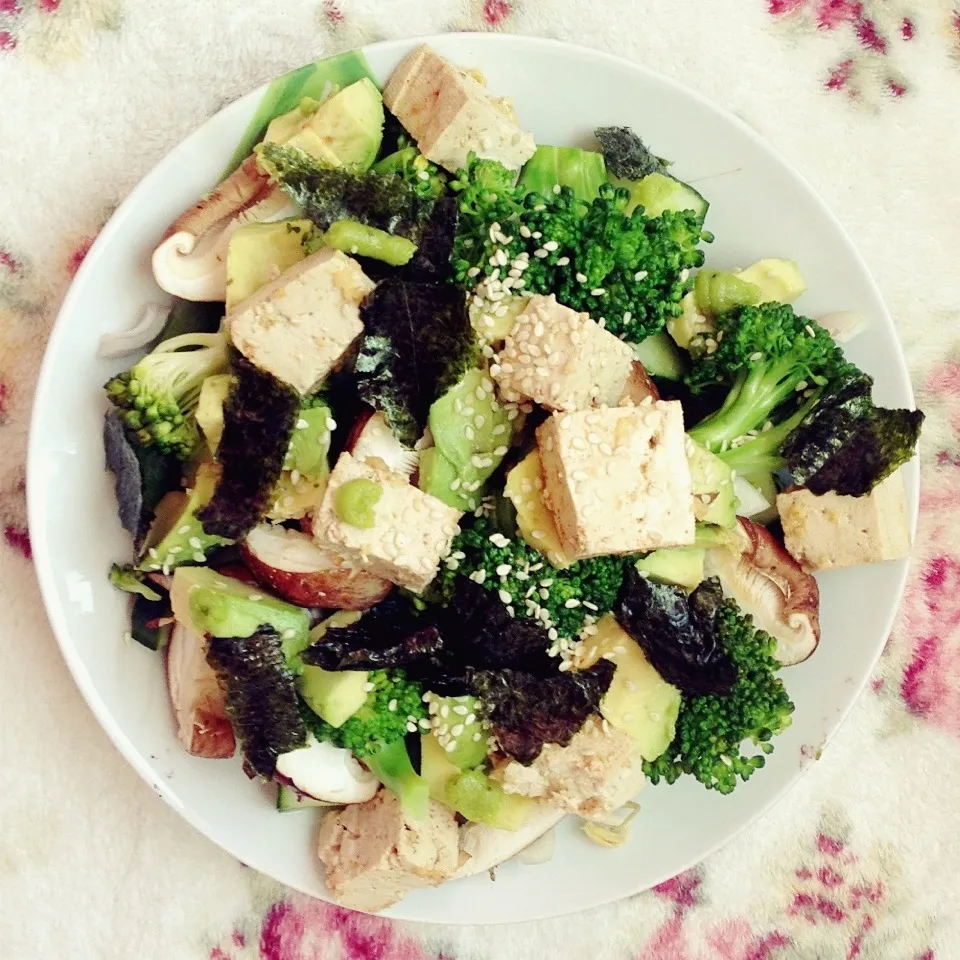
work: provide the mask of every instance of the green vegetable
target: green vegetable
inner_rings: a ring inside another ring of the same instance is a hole
[[[588,614],[595,619],[612,609],[631,558],[610,556],[578,561],[563,570],[553,567],[545,557],[520,539],[509,540],[495,535],[487,519],[479,518],[454,538],[451,554],[463,553],[464,557],[457,562],[447,563],[435,582],[435,589],[446,599],[452,595],[456,579],[483,571],[482,587],[494,592],[506,591],[517,617],[530,617],[538,606],[546,612],[550,626],[562,637],[577,637]],[[528,605],[526,594],[535,584],[538,589]],[[501,577],[496,571],[503,565],[509,565],[510,572]],[[576,605],[567,608],[566,602],[576,600]],[[548,595],[544,598],[538,590],[545,590]]]
[[[640,342],[631,344],[636,359],[640,361],[650,376],[673,381],[682,380],[687,368],[686,359],[680,352],[669,334],[662,332],[647,337]]]
[[[143,573],[129,566],[125,567],[114,564],[111,568],[109,576],[110,583],[119,589],[125,592],[138,595],[150,601],[161,601],[161,595],[145,583]]]
[[[694,393],[723,384],[729,386],[729,392],[720,409],[688,431],[695,441],[715,453],[727,450],[735,441],[761,431],[768,420],[778,420],[793,413],[802,402],[805,389],[815,390],[853,368],[826,331],[812,320],[796,314],[789,305],[768,303],[756,307],[746,306],[722,315],[716,319],[716,332],[709,337],[699,337],[692,342],[696,362],[685,380]]]
[[[415,282],[389,278],[381,282],[360,308],[364,329],[354,367],[359,395],[368,403],[383,412],[398,439],[411,448],[426,428],[430,406],[475,363],[476,342],[466,309],[463,292],[453,285]]]
[[[688,211],[695,214],[700,224],[704,221],[709,205],[703,196],[687,184],[672,177],[658,173],[652,173],[638,181],[627,180],[615,177],[610,179],[613,185],[628,190],[630,199],[624,211],[630,216],[637,208],[641,208],[646,216],[656,218],[668,211]]]
[[[428,783],[413,768],[404,739],[400,738],[365,756],[364,761],[374,775],[392,792],[396,795],[403,809],[419,820],[426,820],[430,796]]]
[[[211,453],[215,455],[223,430],[223,411],[227,398],[234,383],[233,377],[226,373],[212,376],[203,381],[195,414],[198,426],[204,435]]]
[[[446,192],[447,174],[428,160],[413,146],[405,146],[380,160],[371,168],[373,172],[383,174],[397,174],[407,182],[419,196],[427,198],[437,198]]]
[[[873,379],[858,371],[845,375],[825,390],[819,400],[787,437],[779,452],[790,471],[792,483],[809,488],[817,496],[832,491],[842,495],[863,496],[913,456],[925,415],[917,410],[877,408],[871,397]]]
[[[396,174],[358,173],[345,169],[324,166],[300,149],[274,144],[264,144],[256,148],[260,164],[291,198],[303,208],[307,216],[322,230],[327,230],[334,222],[347,219],[356,221],[416,242],[433,206],[432,199],[420,197],[409,184]]]
[[[163,341],[129,370],[110,379],[105,386],[108,399],[120,412],[120,416],[133,442],[144,447],[156,447],[160,452],[172,454],[184,461],[193,455],[198,439],[195,412],[203,381],[209,376],[223,372],[228,366],[227,341],[222,333],[210,334],[186,334]]]
[[[185,492],[178,491],[170,493],[157,505],[155,517],[144,542],[139,568],[144,571],[162,571],[166,573],[180,565],[206,562],[208,552],[231,541],[207,533],[203,530],[197,514],[210,500],[214,493],[219,473],[216,465],[205,461],[199,465],[191,488]]]
[[[539,145],[534,155],[523,168],[519,181],[521,187],[529,191],[547,194],[557,185],[569,187],[577,199],[589,203],[598,196],[600,185],[608,180],[603,154],[574,148]]]
[[[227,248],[226,267],[226,309],[228,313],[244,300],[305,257],[304,241],[312,233],[312,223],[305,219],[288,219],[275,222],[242,224],[231,233]]]
[[[523,185],[513,186],[512,173],[493,161],[475,160],[449,185],[458,196],[460,218],[453,258],[456,279],[470,289],[494,271],[498,249],[503,251],[508,264],[527,258],[520,289],[527,293],[555,294],[562,303],[606,322],[607,329],[626,340],[639,341],[663,328],[668,319],[680,315],[682,298],[691,285],[690,269],[702,265],[700,216],[691,211],[667,211],[652,220],[639,211],[630,216],[625,213],[630,193],[603,183],[591,205],[578,200],[569,186],[546,194],[526,193]],[[491,235],[492,224],[498,224],[501,232]]]
[[[336,491],[334,498],[334,509],[340,519],[344,522],[363,529],[371,529],[375,523],[375,515],[374,508],[382,497],[383,489],[379,483],[365,478],[360,478],[343,483]]]
[[[242,745],[247,767],[254,773],[264,778],[273,777],[277,759],[281,754],[306,746],[307,730],[300,715],[293,675],[287,667],[279,633],[272,626],[264,625],[247,637],[210,637],[207,647],[207,659],[225,690],[226,707],[235,731]]]
[[[364,759],[405,736],[410,722],[415,724],[426,715],[422,698],[423,690],[420,684],[407,678],[402,669],[371,670],[367,681],[374,686],[361,708],[336,729],[308,710],[305,716],[308,726],[317,738],[351,750],[360,758]]]
[[[741,306],[755,305],[761,301],[761,292],[758,286],[742,279],[734,272],[703,268],[698,272],[694,285],[694,294],[697,307],[700,312],[710,316],[716,316]]]
[[[429,425],[437,453],[429,457],[426,471],[421,462],[420,485],[422,489],[461,511],[474,510],[481,500],[484,483],[498,467],[511,446],[515,430],[522,422],[515,407],[501,404],[495,394],[492,381],[487,370],[474,368],[467,371],[461,379],[430,406]]]
[[[235,540],[241,539],[266,513],[273,490],[280,478],[289,444],[299,413],[301,398],[292,388],[259,369],[244,358],[239,356],[233,364],[237,379],[224,408],[224,428],[218,448],[218,459],[222,467],[222,474],[212,499],[197,514],[205,533]]]
[[[288,146],[301,148],[327,165],[348,167],[360,172],[370,169],[381,147],[385,115],[380,91],[369,78],[361,78],[325,100],[291,137],[285,141]],[[265,139],[271,140],[272,124]]]
[[[155,601],[141,596],[135,596],[131,613],[131,637],[149,650],[158,651],[164,648],[169,641],[173,626],[170,599],[166,596]]]
[[[296,470],[304,477],[312,479],[326,476],[329,471],[328,455],[330,444],[330,431],[331,412],[325,396],[315,394],[302,400],[299,411],[297,424],[292,434],[284,462],[284,470]]]
[[[600,143],[607,166],[612,175],[630,180],[639,180],[653,173],[665,173],[667,165],[663,160],[653,155],[644,144],[641,138],[629,127],[604,127],[596,129],[595,134]]]
[[[777,674],[779,665],[774,656],[776,641],[767,634],[755,628],[751,617],[744,615],[733,601],[727,600],[721,605],[716,618],[717,635],[721,647],[737,668],[737,678],[729,694],[684,698],[677,721],[675,738],[665,753],[656,760],[643,766],[653,784],[663,779],[672,784],[681,774],[691,774],[708,788],[726,794],[735,788],[739,779],[746,780],[765,763],[765,755],[773,751],[772,738],[789,726],[794,706]],[[746,740],[760,747],[760,753],[748,756],[741,749]]]
[[[323,243],[352,255],[357,255],[382,261],[393,266],[401,266],[410,261],[417,249],[416,245],[406,238],[392,235],[382,230],[351,220],[338,220],[332,224],[323,237]]]
[[[274,80],[267,89],[253,117],[250,121],[223,175],[227,176],[239,166],[263,136],[271,120],[296,108],[305,97],[320,101],[334,92],[366,77],[375,82],[375,77],[361,51],[350,51],[345,53],[305,65]]]
[[[773,476],[787,465],[782,453],[782,446],[786,440],[816,406],[820,392],[811,397],[790,416],[768,429],[763,429],[754,436],[746,436],[734,442],[729,448],[716,455],[729,468],[761,490],[770,490],[773,483]]]
[[[328,801],[315,799],[299,792],[296,788],[283,784],[278,784],[276,806],[277,812],[289,812],[304,809],[331,808],[339,805]]]
[[[736,502],[731,467],[717,455],[707,450],[694,441],[690,441],[687,452],[691,475],[694,498],[694,511],[696,520],[700,522],[732,527],[736,525]]]
[[[265,594],[258,587],[218,573],[207,566],[178,567],[174,574],[170,595],[174,618],[197,634],[231,638],[251,636],[262,625],[269,625],[280,634],[284,654],[292,673],[297,673],[301,666],[295,654],[308,644],[309,615],[306,610]]]

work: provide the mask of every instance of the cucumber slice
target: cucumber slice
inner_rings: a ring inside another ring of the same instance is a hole
[[[630,190],[631,198],[626,212],[631,213],[637,205],[642,205],[647,217],[653,218],[658,217],[666,210],[676,211],[691,210],[697,214],[701,221],[705,218],[709,205],[706,199],[689,185],[670,176],[658,173],[652,173],[638,181],[632,181],[610,178],[615,185],[625,187]]]
[[[134,640],[151,650],[158,651],[165,647],[169,640],[172,628],[171,622],[158,627],[153,625],[158,620],[171,618],[172,614],[169,598],[165,595],[161,600],[153,601],[137,595],[134,600],[131,617],[131,634]]]
[[[651,376],[674,381],[681,380],[687,368],[683,357],[671,337],[665,333],[656,333],[637,343],[631,344],[635,356]]]
[[[276,809],[280,812],[289,812],[295,810],[339,807],[339,804],[316,799],[300,793],[294,788],[285,784],[279,784],[277,792]]]

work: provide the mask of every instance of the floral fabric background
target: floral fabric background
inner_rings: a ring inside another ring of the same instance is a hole
[[[5,770],[0,798],[0,959],[41,960],[54,957],[219,960],[449,960],[551,957],[632,960],[948,960],[960,956],[960,344],[960,197],[960,4],[952,0],[287,0],[282,4],[259,0],[0,0],[0,595],[0,752]],[[560,37],[615,52],[689,84],[739,114],[795,162],[832,207],[860,246],[897,321],[928,423],[921,453],[924,478],[919,542],[906,601],[877,673],[841,731],[801,784],[761,822],[704,864],[648,893],[586,915],[497,929],[428,927],[369,918],[301,897],[244,868],[180,821],[116,754],[72,684],[46,623],[31,565],[24,501],[24,451],[36,371],[60,300],[97,231],[141,176],[192,128],[229,100],[292,66],[365,41],[454,29],[515,31]]]

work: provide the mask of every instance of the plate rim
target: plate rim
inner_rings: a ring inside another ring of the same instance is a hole
[[[171,153],[199,136],[223,114],[242,111],[247,103],[261,97],[273,80],[268,80],[219,108],[174,144],[138,181],[101,228],[69,286],[50,331],[36,381],[29,425],[26,465],[28,527],[43,609],[75,684],[111,743],[154,792],[198,833],[238,861],[237,855],[207,833],[201,820],[154,776],[149,764],[115,720],[83,664],[73,640],[68,617],[57,596],[51,551],[43,531],[45,506],[37,478],[43,450],[37,427],[42,398],[49,393],[54,355],[89,276],[95,272],[102,251],[109,246],[143,186],[168,159]],[[351,50],[400,55],[418,45],[443,43],[453,38],[468,38],[473,43],[504,48],[538,46],[558,52],[574,51],[579,57],[616,65],[665,85],[708,108],[739,129],[796,180],[832,226],[836,238],[855,261],[882,310],[882,319],[893,332],[898,361],[910,407],[915,407],[915,393],[899,332],[873,273],[841,221],[799,169],[752,126],[728,108],[682,82],[628,58],[595,48],[548,37],[487,31],[454,31],[391,39],[329,52],[323,59]],[[811,765],[798,766],[773,794],[759,805],[748,819],[688,862],[677,873],[685,872],[726,846],[780,803],[804,776]],[[644,883],[578,909],[540,910],[520,920],[488,918],[474,924],[492,926],[569,916],[635,896],[658,885]],[[878,642],[869,664],[827,730],[822,746],[829,744],[866,687],[886,646]],[[908,507],[915,542],[920,502],[920,474],[917,456],[900,468],[913,474],[914,484]],[[886,620],[884,636],[889,636],[903,601],[912,558],[902,562],[897,584],[897,601]],[[390,918],[441,926],[450,922],[423,919],[404,912],[402,903],[385,914]],[[291,884],[264,870],[264,874],[279,884],[320,900],[316,893]]]

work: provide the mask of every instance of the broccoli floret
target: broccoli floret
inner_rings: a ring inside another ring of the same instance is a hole
[[[814,321],[795,313],[789,305],[769,303],[758,306],[744,306],[716,318],[714,331],[691,342],[695,362],[685,381],[695,394],[723,383],[731,387],[720,409],[690,430],[691,438],[713,452],[723,452],[741,438],[756,435],[765,429],[768,421],[772,423],[792,414],[809,390],[813,393],[852,367],[827,332]]]
[[[772,738],[790,726],[794,706],[776,673],[780,666],[774,656],[776,641],[766,633],[755,628],[752,618],[744,614],[734,601],[727,600],[720,607],[716,618],[717,636],[723,650],[736,666],[737,678],[729,694],[683,698],[673,742],[657,760],[643,764],[645,772],[654,784],[663,779],[672,784],[682,774],[692,774],[706,787],[727,795],[737,786],[738,779],[747,781],[754,771],[764,766],[765,756],[773,751]],[[759,747],[760,753],[747,756],[740,749],[748,740]]]
[[[371,168],[374,173],[395,173],[401,176],[420,197],[437,198],[446,192],[447,175],[420,153],[414,145],[400,146],[400,148],[379,161]]]
[[[460,201],[460,220],[454,252],[455,279],[470,288],[485,280],[496,268],[504,274],[504,259],[523,275],[513,278],[512,290],[540,294],[554,293],[562,303],[604,321],[607,329],[626,340],[639,341],[663,328],[668,319],[680,315],[682,298],[691,287],[690,268],[701,266],[704,257],[697,244],[708,236],[702,233],[700,217],[692,211],[669,211],[650,219],[639,209],[627,217],[629,191],[602,183],[597,197],[590,204],[578,199],[570,188],[557,186],[548,194],[526,193],[522,184],[514,187],[511,173],[493,161],[473,161],[450,185]]]
[[[520,539],[509,539],[493,530],[488,520],[481,518],[455,536],[451,550],[451,558],[434,583],[442,599],[449,602],[456,578],[466,576],[498,594],[515,616],[536,618],[547,627],[551,639],[577,637],[588,618],[595,620],[612,609],[631,559],[627,557],[605,556],[577,562],[562,570],[552,566],[546,557]]]
[[[192,456],[198,439],[195,412],[203,381],[208,377],[226,371],[229,361],[226,337],[221,333],[207,334],[199,333],[182,335],[164,341],[127,371],[114,377],[104,385],[108,399],[116,407],[132,441],[143,447],[152,447],[185,460]]]
[[[335,728],[304,707],[304,714],[308,727],[318,739],[352,750],[357,757],[366,757],[403,738],[408,731],[408,724],[417,724],[426,714],[422,699],[423,689],[420,684],[408,678],[404,671],[399,669],[370,671],[367,681],[373,685],[363,706],[340,727]]]

